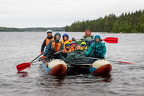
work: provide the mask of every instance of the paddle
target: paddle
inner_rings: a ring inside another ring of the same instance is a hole
[[[134,63],[122,61],[119,61],[107,60],[110,61],[122,63],[131,64],[136,64]],[[101,59],[99,58],[88,57],[86,58],[93,59]]]
[[[106,42],[109,43],[118,43],[118,38],[114,37],[108,37],[102,40]]]
[[[35,58],[35,59],[30,62],[20,64],[16,66],[16,67],[18,71],[18,72],[27,68],[30,67],[30,66],[33,62],[34,61],[43,54],[40,54],[40,55]]]
[[[116,37],[107,37],[104,39],[102,40],[105,41],[107,43],[118,43],[118,38]],[[82,39],[78,39],[76,40],[80,40]]]
[[[29,67],[30,67],[30,66],[33,62],[35,60],[43,54],[40,54],[40,55],[35,58],[35,59],[30,62],[20,64],[16,66],[16,67],[18,71],[18,72],[23,70]],[[57,54],[63,51],[59,51],[53,54],[53,55]]]

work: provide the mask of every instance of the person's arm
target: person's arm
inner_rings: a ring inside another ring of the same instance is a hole
[[[103,54],[102,52],[102,56],[104,59],[106,52],[106,47],[104,43],[102,45]]]
[[[64,44],[60,43],[62,44],[60,48],[60,51],[64,50]]]
[[[86,53],[84,54],[87,56],[89,56],[93,50],[94,44],[93,42],[89,47]]]
[[[52,43],[52,41],[50,41],[46,47],[45,51],[43,56],[47,56],[47,55],[50,50]]]
[[[41,46],[41,52],[43,52],[46,45],[46,38],[43,42],[43,44]]]

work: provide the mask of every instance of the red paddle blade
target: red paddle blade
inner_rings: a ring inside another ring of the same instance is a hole
[[[102,40],[106,41],[104,42],[111,43],[118,43],[118,38],[114,37],[108,37]]]
[[[30,67],[31,62],[27,62],[29,63],[23,63],[16,66],[16,67],[18,71],[18,72],[27,68]]]
[[[131,64],[135,64],[136,63],[126,62],[122,61],[118,61],[118,62],[123,63]]]

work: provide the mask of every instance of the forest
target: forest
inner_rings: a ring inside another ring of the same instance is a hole
[[[47,28],[43,27],[39,27],[23,28],[14,28],[0,27],[0,32],[31,32],[40,32],[50,30],[54,31],[58,31],[75,32],[82,32],[86,29],[90,29],[93,32],[103,32],[120,33],[144,33],[144,10],[140,10],[133,12],[123,13],[119,16],[114,15],[116,14],[112,14],[106,15],[106,16],[102,18],[102,17],[99,18],[94,20],[90,20],[76,21],[69,26],[68,25],[64,27],[49,27]]]
[[[69,26],[68,25],[65,27],[65,31],[70,32],[82,32],[86,29],[89,29],[94,32],[106,32],[121,33],[119,32],[128,33],[144,33],[144,10],[140,10],[133,12],[123,13],[119,16],[117,16],[114,14],[109,14],[109,15],[104,17],[104,18],[101,17],[97,19],[93,20],[77,21],[73,23]]]
[[[41,32],[49,30],[56,31],[65,31],[65,27],[50,27],[46,28],[42,27],[38,27],[26,28],[10,28],[4,27],[0,27],[0,32]]]

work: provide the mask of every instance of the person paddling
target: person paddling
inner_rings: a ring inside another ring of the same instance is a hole
[[[96,35],[94,39],[95,40],[90,46],[88,49],[88,51],[84,54],[87,56],[93,55],[92,56],[92,57],[97,58],[104,59],[106,52],[106,48],[105,44],[101,41],[101,39],[100,35]]]
[[[43,54],[45,52],[43,52],[46,45],[48,45],[48,43],[52,40],[54,40],[54,38],[52,34],[52,31],[50,30],[47,31],[47,36],[45,40],[43,42],[41,46],[41,53],[39,54]]]
[[[93,40],[94,36],[92,34],[91,36],[91,31],[88,29],[85,30],[85,35],[84,35],[82,39],[81,37],[80,44],[82,42],[86,42],[87,46],[89,46],[93,43],[94,39]]]
[[[62,38],[63,36],[63,40],[61,42],[64,44],[66,41],[71,42],[73,40],[69,40],[69,35],[67,34],[63,34]]]
[[[61,57],[61,55],[59,54],[55,54],[54,56],[54,53],[58,52],[63,50],[63,45],[61,41],[60,43],[61,34],[60,33],[56,33],[54,36],[54,40],[50,41],[48,45],[47,45],[44,53],[42,57],[43,60],[47,55],[47,58],[54,59],[52,58],[56,59],[60,59]]]

